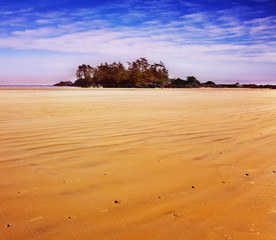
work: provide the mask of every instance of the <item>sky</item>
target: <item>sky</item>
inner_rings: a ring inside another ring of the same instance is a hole
[[[218,83],[243,83],[276,84],[276,0],[169,0],[92,0],[0,0],[0,85],[25,84],[53,84],[60,81],[74,81],[76,68],[82,64],[88,64],[96,66],[103,62],[109,62],[120,61],[127,66],[127,62],[133,61],[141,57],[146,57],[150,63],[164,62],[169,71],[170,77],[176,77],[185,78],[192,75],[202,82],[209,81],[214,81]]]

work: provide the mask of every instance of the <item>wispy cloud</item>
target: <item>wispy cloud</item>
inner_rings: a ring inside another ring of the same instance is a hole
[[[11,15],[25,13],[29,12],[33,10],[33,8],[28,8],[24,9],[16,10],[4,11],[0,11],[0,15]]]

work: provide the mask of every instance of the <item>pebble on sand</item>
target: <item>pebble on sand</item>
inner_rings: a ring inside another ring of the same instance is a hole
[[[114,200],[113,202],[116,204],[120,203],[120,200]]]
[[[174,213],[171,215],[175,217],[180,217],[180,216]]]
[[[191,186],[191,188],[195,188],[195,186]]]

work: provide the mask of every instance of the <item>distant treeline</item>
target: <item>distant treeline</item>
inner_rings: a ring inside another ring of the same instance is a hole
[[[149,84],[158,86],[162,86],[167,82],[168,78],[168,71],[162,62],[151,64],[149,64],[146,58],[141,58],[129,63],[127,68],[120,62],[114,62],[110,64],[106,63],[100,65],[96,67],[92,67],[84,64],[78,67],[75,75],[77,79],[74,83],[74,86],[87,87],[94,87],[98,86],[109,87],[133,87],[147,85]]]
[[[56,84],[53,86],[65,86],[90,87],[99,87],[130,88],[134,87],[139,88],[154,88],[158,87],[173,88],[197,88],[201,87],[224,88],[271,88],[276,89],[276,85],[260,85],[252,84],[240,85],[239,83],[233,84],[217,84],[211,81],[204,83],[202,83],[193,76],[187,76],[185,80],[179,78],[175,79],[170,79],[169,76],[168,71],[163,62],[149,64],[147,58],[141,58],[129,63],[127,68],[120,62],[114,62],[110,64],[106,63],[100,65],[95,68],[85,64],[78,66],[75,75],[77,79],[74,83],[70,81],[63,81]]]

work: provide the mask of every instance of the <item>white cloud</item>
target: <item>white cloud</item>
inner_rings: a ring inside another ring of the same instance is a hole
[[[190,15],[183,21],[173,21],[164,26],[157,21],[149,22],[141,26],[94,29],[90,30],[83,27],[88,24],[84,22],[77,22],[72,24],[60,25],[57,27],[46,27],[21,31],[14,31],[12,36],[5,37],[0,39],[0,47],[4,48],[30,50],[44,50],[60,52],[107,54],[115,55],[120,54],[124,55],[140,53],[144,50],[156,53],[161,52],[175,57],[179,54],[188,54],[194,58],[203,58],[208,54],[215,59],[231,60],[235,61],[268,62],[276,62],[271,53],[275,52],[274,41],[270,45],[260,44],[260,37],[266,36],[274,27],[267,23],[276,20],[272,18],[266,19],[254,19],[260,24],[256,26],[252,22],[247,22],[243,25],[239,26],[224,28],[211,22],[205,23],[207,16],[201,13],[194,15]],[[229,43],[221,42],[220,44],[217,40],[228,38],[239,37],[249,33],[258,40],[257,44],[254,40],[250,45],[245,39],[245,44],[237,42]],[[94,24],[97,25],[107,24],[105,20],[96,20]],[[204,25],[199,28],[196,24],[199,21],[203,21]]]

